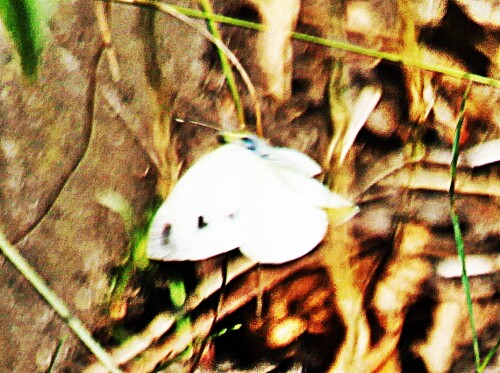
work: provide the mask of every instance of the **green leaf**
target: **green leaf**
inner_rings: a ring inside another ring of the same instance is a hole
[[[0,0],[0,16],[6,28],[12,39],[21,59],[21,66],[24,74],[31,80],[35,80],[43,46],[43,39],[41,23],[41,14],[38,0]]]
[[[186,292],[185,288],[184,283],[183,281],[173,281],[169,286],[171,300],[175,307],[180,308],[185,303],[186,299]]]

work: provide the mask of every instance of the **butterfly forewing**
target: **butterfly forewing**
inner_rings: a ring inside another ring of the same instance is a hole
[[[239,247],[243,236],[241,224],[239,217],[241,208],[242,194],[241,177],[233,177],[229,176],[239,172],[242,149],[236,149],[230,144],[217,149],[203,157],[186,172],[176,185],[167,199],[159,209],[153,221],[151,228],[148,249],[148,257],[161,260],[199,260],[220,254]]]

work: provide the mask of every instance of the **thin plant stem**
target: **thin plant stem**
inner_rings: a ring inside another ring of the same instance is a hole
[[[259,100],[257,98],[256,90],[248,74],[234,54],[222,41],[216,38],[207,30],[191,20],[188,16],[178,11],[176,7],[160,2],[148,0],[101,0],[101,1],[117,3],[152,9],[168,14],[184,23],[192,28],[223,51],[240,75],[245,84],[253,102],[255,114],[256,133],[260,136],[262,136],[263,132],[261,116],[261,109]],[[198,12],[203,15],[197,18],[207,19],[207,13],[203,12]]]
[[[122,371],[117,368],[108,354],[92,336],[81,321],[73,315],[62,299],[58,297],[34,269],[22,256],[19,252],[6,238],[4,234],[0,230],[0,248],[3,253],[18,270],[32,285],[42,297],[65,322],[69,327],[77,336],[92,352],[103,365],[112,373],[119,373]]]
[[[46,373],[53,373],[55,372],[56,362],[59,354],[65,341],[66,341],[68,337],[66,336],[65,336],[61,338],[60,339],[53,354],[50,362],[49,367],[46,371]]]
[[[240,128],[242,131],[245,127],[245,120],[243,108],[233,72],[230,64],[224,50],[219,47],[217,47],[219,58],[221,63],[221,67],[233,99],[237,114]],[[222,40],[217,23],[208,17],[207,18],[208,29],[217,40]],[[213,15],[213,9],[210,0],[199,0],[199,2],[207,16],[208,16]]]
[[[495,87],[500,89],[500,80],[471,73],[461,70],[439,65],[425,62],[411,57],[406,57],[396,53],[383,52],[341,41],[328,39],[297,32],[291,32],[290,36],[295,39],[336,49],[380,59],[396,63],[400,63],[406,66],[443,74],[448,76],[471,81]],[[230,17],[217,14],[210,14],[187,7],[177,6],[172,5],[171,8],[189,17],[204,19],[209,19],[216,22],[241,27],[262,31],[266,28],[263,24],[237,19]],[[115,1],[113,0],[102,0],[105,1]]]
[[[461,280],[465,295],[469,319],[471,330],[476,370],[480,367],[481,363],[477,333],[473,312],[473,305],[471,296],[470,285],[467,273],[465,258],[464,242],[460,226],[460,221],[455,204],[456,200],[455,189],[457,173],[457,166],[459,155],[459,147],[462,127],[465,115],[465,109],[470,90],[471,83],[469,82],[463,96],[460,110],[459,119],[455,130],[455,134],[452,149],[452,159],[450,167],[450,171],[451,181],[449,191],[450,211],[450,215],[453,227],[455,242],[462,269]]]

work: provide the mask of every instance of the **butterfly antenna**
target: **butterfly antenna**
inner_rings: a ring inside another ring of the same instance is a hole
[[[188,123],[201,126],[207,128],[217,131],[220,131],[221,129],[221,128],[216,126],[200,122],[191,120],[186,120],[179,118],[175,118],[175,122],[178,123],[184,124]]]
[[[222,282],[220,288],[219,295],[215,309],[214,313],[214,317],[209,331],[207,336],[201,344],[200,349],[191,369],[190,373],[194,373],[198,367],[207,345],[211,342],[214,331],[223,299],[223,295],[227,282],[227,277],[229,261],[229,254],[224,254],[222,259],[221,268],[221,272]]]

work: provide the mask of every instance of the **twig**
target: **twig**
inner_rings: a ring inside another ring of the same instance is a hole
[[[2,232],[0,232],[0,248],[4,254],[25,278],[29,281],[42,297],[65,322],[78,337],[94,354],[105,367],[113,373],[120,373],[121,371],[114,364],[111,358],[107,353],[92,336],[81,321],[73,315],[62,299],[57,296],[34,269],[22,256],[14,246],[10,244]]]
[[[175,322],[183,317],[194,309],[204,300],[214,293],[220,288],[222,281],[220,273],[215,272],[208,276],[204,277],[203,281],[198,285],[195,291],[186,301],[183,307],[178,312],[164,312],[157,315],[141,333],[129,339],[122,345],[110,351],[113,361],[118,365],[124,364],[132,359],[150,346],[157,339],[164,334],[173,326]],[[240,257],[230,262],[228,266],[227,283],[251,268],[257,264],[249,260],[244,257]],[[88,367],[84,373],[93,373],[104,372],[102,365],[97,363]]]
[[[253,277],[253,279],[245,278],[242,282],[243,285],[231,291],[225,298],[220,306],[219,315],[218,319],[222,319],[240,308],[256,297],[260,295],[261,291],[269,289],[275,286],[296,271],[318,266],[318,258],[316,253],[285,266],[273,267],[261,270],[267,275],[260,276],[255,271],[247,274],[248,277]],[[172,360],[180,353],[186,349],[193,341],[200,337],[205,337],[209,332],[211,328],[214,315],[213,307],[203,312],[192,321],[190,330],[182,330],[180,334],[174,333],[167,338],[164,342],[147,350],[139,359],[134,359],[134,362],[126,368],[131,372],[142,373],[149,372],[158,364],[167,357]],[[261,282],[261,286],[253,286],[258,277]],[[187,317],[189,314],[185,314],[181,317]]]
[[[142,353],[138,361],[132,364],[134,372],[139,372],[139,366],[146,364],[153,367],[167,356],[172,359],[181,352],[198,336],[205,335],[210,327],[213,315],[206,312],[196,318],[193,322],[196,326],[194,334],[179,339],[174,336],[167,338],[161,345],[154,346],[155,341],[168,332],[178,320],[186,317],[206,299],[220,289],[222,281],[220,273],[216,272],[205,278],[199,285],[194,294],[189,297],[182,309],[176,312],[164,312],[156,316],[142,332],[131,338],[122,345],[109,352],[115,364],[122,365],[138,357]],[[270,274],[262,280],[263,284],[259,287],[251,286],[243,286],[231,292],[224,300],[219,312],[219,319],[222,319],[258,295],[262,290],[271,288],[295,271],[317,265],[318,259],[318,251],[286,266],[273,267],[263,270]],[[256,264],[243,257],[229,262],[227,280],[228,284],[238,276],[250,270]],[[105,371],[101,364],[95,362],[83,372],[88,373],[101,373]],[[245,285],[255,283],[252,281],[245,281]]]
[[[110,14],[110,9],[109,4],[98,2],[94,2],[94,10],[99,28],[101,33],[101,37],[105,47],[105,52],[108,60],[108,64],[113,82],[118,82],[121,78],[121,74],[115,50],[112,44],[111,29],[109,24]]]
[[[396,188],[397,186],[416,190],[421,189],[447,192],[449,189],[449,171],[443,168],[422,168],[412,171],[407,168],[402,169],[392,175],[386,177],[378,182],[376,185]],[[456,190],[463,194],[471,194],[500,197],[500,182],[492,176],[472,175],[466,172],[458,173],[464,178],[455,185]],[[413,178],[410,183],[404,183],[411,174]]]

